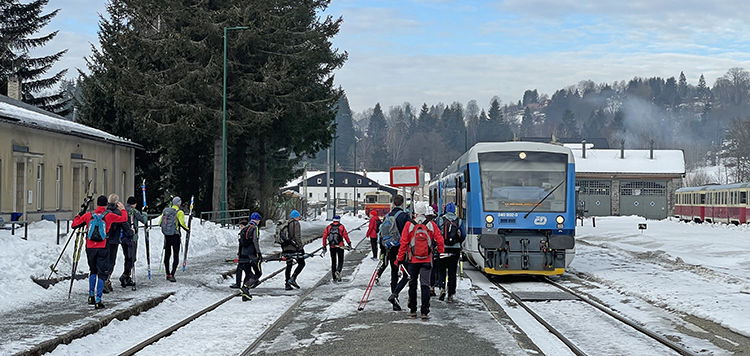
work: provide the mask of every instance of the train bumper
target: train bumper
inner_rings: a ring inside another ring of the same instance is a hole
[[[533,231],[506,231],[496,234],[481,234],[478,240],[479,248],[485,261],[485,273],[498,275],[513,274],[527,274],[556,275],[564,273],[566,265],[566,250],[574,248],[575,242],[573,236],[565,235],[550,235],[541,230]]]

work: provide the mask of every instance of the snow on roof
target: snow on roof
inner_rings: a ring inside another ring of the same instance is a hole
[[[583,173],[617,173],[624,174],[628,173],[637,174],[641,173],[662,174],[685,174],[685,162],[683,150],[653,150],[653,159],[650,159],[650,150],[625,150],[624,159],[620,158],[621,152],[619,149],[598,149],[586,150],[586,159],[582,158],[582,151],[579,144],[577,149],[571,147],[573,153],[575,157],[576,172]]]
[[[385,186],[390,187],[390,171],[382,172],[365,172],[359,171],[354,173],[364,176],[376,182],[381,185]],[[301,184],[303,179],[303,175],[290,181],[286,185],[286,187],[295,186]],[[307,178],[309,178],[319,174],[325,174],[325,171],[307,171]],[[429,182],[430,180],[430,173],[425,172],[425,180]]]
[[[7,118],[21,125],[72,135],[85,137],[97,140],[110,141],[131,146],[139,146],[131,141],[85,125],[67,120],[60,116],[35,108],[28,108],[27,104],[5,97],[0,100],[0,118]]]

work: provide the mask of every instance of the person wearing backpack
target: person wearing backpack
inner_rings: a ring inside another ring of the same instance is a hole
[[[245,228],[248,224],[248,220],[242,218],[238,225],[240,231],[238,234],[238,246],[239,244],[238,251],[236,257],[237,262],[238,262],[235,275],[236,279],[236,283],[228,286],[233,289],[237,289],[241,288],[243,279],[242,274],[243,268],[242,270],[241,265],[239,262],[240,255],[242,251],[242,246],[241,244],[244,231],[245,233]]]
[[[446,213],[439,218],[438,225],[444,237],[445,247],[445,252],[451,255],[442,259],[438,262],[438,266],[439,270],[437,278],[438,284],[441,289],[439,300],[444,300],[446,295],[445,281],[447,276],[448,283],[447,287],[448,303],[454,302],[454,297],[456,290],[456,276],[458,263],[461,256],[461,244],[465,239],[464,235],[462,231],[463,225],[463,221],[455,214],[456,208],[452,202],[446,205]]]
[[[258,225],[261,219],[261,215],[257,212],[253,212],[250,217],[250,222],[240,233],[239,245],[238,268],[238,275],[243,271],[245,275],[241,289],[242,301],[251,301],[252,297],[249,293],[249,289],[254,288],[260,284],[260,278],[262,274],[261,264],[262,262],[262,255],[259,243],[259,229]]]
[[[165,207],[159,221],[159,225],[164,235],[164,262],[166,274],[166,279],[171,282],[176,282],[174,275],[179,264],[179,254],[181,241],[180,228],[184,229],[187,233],[189,230],[184,220],[184,212],[179,208],[182,202],[179,196],[173,198],[171,207]],[[174,257],[171,270],[168,263],[173,253]]]
[[[109,252],[107,240],[107,232],[113,223],[119,223],[127,221],[127,215],[121,202],[118,205],[119,210],[116,212],[110,212],[106,210],[107,202],[107,197],[102,195],[97,198],[97,208],[92,212],[86,212],[89,206],[83,205],[81,210],[73,220],[72,225],[73,229],[78,228],[83,226],[87,226],[86,252],[90,271],[89,276],[89,291],[88,304],[94,305],[96,309],[101,309],[105,307],[101,300],[105,281],[111,272],[109,269]]]
[[[366,231],[366,236],[370,238],[371,245],[373,257],[372,255],[372,260],[377,260],[378,246],[378,233],[380,226],[382,222],[381,221],[376,210],[370,210],[370,218],[367,233]]]
[[[421,313],[422,321],[428,321],[430,309],[430,298],[429,283],[433,260],[433,252],[432,241],[437,241],[437,249],[439,253],[444,253],[444,241],[437,224],[433,221],[427,221],[425,215],[427,211],[427,202],[418,202],[413,205],[416,216],[414,220],[407,223],[402,233],[397,259],[395,265],[399,265],[408,262],[408,271],[411,277],[409,281],[409,298],[408,303],[409,311],[408,316],[415,319],[417,315],[417,282],[421,287]]]
[[[121,242],[121,238],[126,234],[133,234],[131,226],[130,226],[127,221],[122,223],[115,223],[108,229],[107,236],[109,255],[109,260],[110,266],[108,270],[110,272],[108,277],[105,281],[104,289],[104,293],[108,293],[113,291],[110,279],[114,271],[118,252]],[[108,196],[108,203],[105,211],[117,213],[121,204],[118,195],[113,193]],[[124,256],[127,262],[127,253],[124,249],[123,252]]]
[[[286,230],[287,239],[281,245],[283,254],[299,254],[299,256],[303,256],[305,252],[304,249],[304,244],[301,237],[301,227],[299,222],[301,215],[297,210],[293,210],[290,214],[290,220],[285,228]],[[300,288],[296,281],[297,276],[299,275],[306,265],[304,257],[300,257],[298,258],[290,258],[286,260],[285,281],[285,290],[292,290],[293,288]],[[292,275],[293,261],[295,259],[297,266]]]
[[[399,282],[399,267],[394,265],[397,259],[402,231],[411,218],[409,213],[404,211],[401,207],[404,202],[404,197],[399,194],[394,197],[392,210],[385,217],[379,231],[379,237],[381,248],[386,251],[384,261],[377,273],[376,284],[380,284],[379,280],[386,267],[390,265],[391,271],[391,277],[390,286],[392,292],[388,299],[393,306],[393,311],[400,311],[401,309],[398,298],[400,293],[406,285],[408,281],[408,277],[404,275]]]
[[[128,221],[122,224],[122,230],[121,245],[124,257],[124,267],[123,272],[119,279],[122,287],[135,286],[135,283],[131,276],[131,273],[136,260],[137,251],[138,227],[138,222],[147,224],[146,217],[135,208],[136,204],[136,200],[134,196],[130,196],[127,200],[127,204],[125,205],[125,209],[128,215]]]
[[[331,224],[326,227],[323,234],[323,253],[325,254],[327,248],[330,248],[331,256],[331,270],[333,282],[342,282],[341,273],[343,267],[344,251],[343,247],[345,240],[350,250],[352,247],[348,234],[345,227],[340,222],[340,215],[335,215]]]

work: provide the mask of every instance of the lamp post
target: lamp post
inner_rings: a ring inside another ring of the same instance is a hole
[[[250,27],[242,26],[235,27],[223,27],[223,78],[222,111],[222,189],[221,208],[222,224],[223,226],[225,211],[227,210],[226,187],[227,165],[227,153],[226,130],[226,98],[227,76],[227,34],[228,30],[238,30],[247,29]]]

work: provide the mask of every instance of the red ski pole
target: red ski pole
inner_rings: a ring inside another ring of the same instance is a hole
[[[380,267],[380,263],[379,262],[378,266],[373,273],[369,282],[367,286],[364,294],[360,302],[358,309],[358,311],[361,311],[365,308],[373,287],[375,281],[377,277],[377,273]]]

